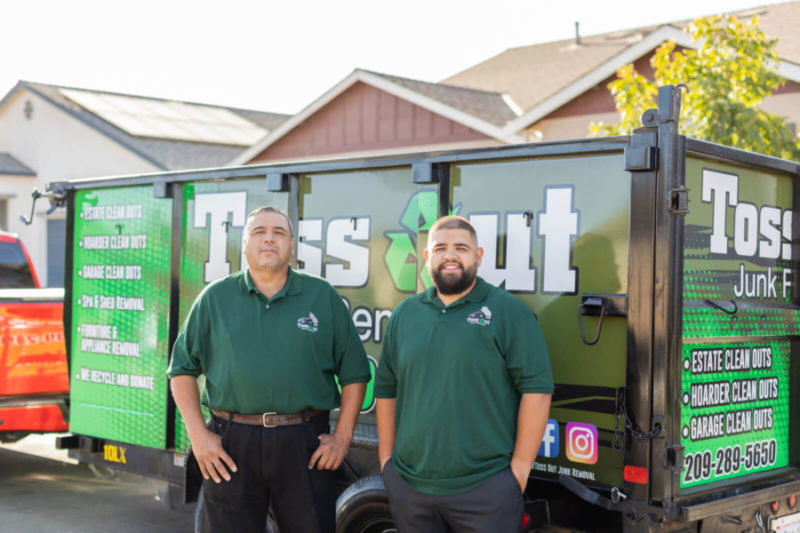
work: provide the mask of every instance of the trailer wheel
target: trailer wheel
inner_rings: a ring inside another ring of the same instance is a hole
[[[396,529],[391,514],[389,502],[382,476],[378,474],[365,477],[358,480],[347,488],[340,496],[337,501],[336,510],[337,533],[394,533]]]
[[[200,489],[195,514],[195,522],[194,533],[210,533],[211,530],[205,519],[205,504],[202,489]],[[265,529],[265,533],[279,533],[279,531],[272,509],[270,508]]]

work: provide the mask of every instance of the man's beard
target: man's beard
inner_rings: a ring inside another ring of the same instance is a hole
[[[434,284],[438,292],[446,295],[459,294],[465,291],[472,285],[476,278],[477,272],[477,265],[473,265],[470,269],[466,269],[459,263],[461,267],[461,271],[458,275],[454,272],[447,274],[443,273],[442,268],[445,263],[442,263],[439,268],[434,270],[432,274]]]

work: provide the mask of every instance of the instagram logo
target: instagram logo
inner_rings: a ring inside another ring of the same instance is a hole
[[[565,434],[566,438],[566,454],[568,459],[574,462],[590,464],[596,464],[598,457],[598,433],[597,429],[594,425],[586,423],[568,422],[566,426]]]

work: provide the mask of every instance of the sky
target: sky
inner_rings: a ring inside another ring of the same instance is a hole
[[[583,36],[778,3],[770,0],[673,0],[658,2],[639,0],[426,0],[385,1],[381,0],[140,0],[104,1],[89,0],[0,0],[0,96],[5,94],[20,80],[293,114],[301,110],[357,68],[436,82],[489,58],[509,48],[575,37],[575,21]]]

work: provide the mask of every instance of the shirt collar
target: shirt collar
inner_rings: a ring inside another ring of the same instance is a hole
[[[290,296],[300,294],[302,291],[302,277],[289,266],[288,271],[287,280],[283,287],[273,296],[272,300],[288,295]],[[243,278],[244,282],[242,289],[243,294],[253,293],[262,294],[255,285],[249,270],[250,269],[245,270]]]
[[[490,287],[488,283],[477,275],[475,284],[469,293],[463,297],[449,305],[450,308],[466,303],[479,302],[484,300],[488,294]],[[423,294],[421,298],[422,302],[434,305],[438,307],[445,307],[436,294],[436,290],[434,286],[430,286]]]

